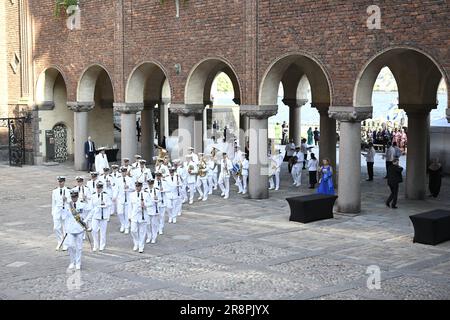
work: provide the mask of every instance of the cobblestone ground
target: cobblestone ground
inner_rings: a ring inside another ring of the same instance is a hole
[[[387,192],[381,163],[375,183],[367,183],[362,175],[362,211],[360,215],[335,214],[335,219],[306,224],[289,222],[289,209],[285,197],[311,193],[304,184],[300,189],[291,187],[291,181],[283,167],[282,190],[272,192],[269,200],[249,200],[233,191],[228,201],[222,200],[217,193],[206,201],[184,206],[184,211],[177,224],[166,225],[165,235],[159,237],[157,244],[146,246],[144,254],[133,253],[131,236],[118,233],[118,216],[113,216],[108,227],[108,241],[105,253],[92,253],[85,241],[82,271],[65,273],[69,260],[66,252],[56,252],[50,212],[50,196],[57,175],[63,174],[71,178],[79,174],[68,165],[49,167],[27,166],[17,169],[0,165],[1,182],[0,187],[0,299],[432,299],[450,299],[450,241],[434,247],[412,243],[413,228],[408,216],[435,208],[450,208],[450,184],[445,179],[440,198],[421,201],[406,201],[402,184],[398,210],[393,211],[385,207],[384,200]],[[377,265],[381,270],[381,290],[367,289],[367,267]],[[304,183],[308,179],[304,171]]]

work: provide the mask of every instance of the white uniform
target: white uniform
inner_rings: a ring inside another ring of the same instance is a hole
[[[111,197],[104,191],[100,192],[102,193],[96,192],[91,196],[91,209],[89,213],[88,219],[92,217],[92,232],[94,245],[93,252],[100,248],[100,251],[104,250],[106,243],[106,238],[107,224],[109,220],[110,216]],[[102,206],[102,202],[105,204]]]
[[[249,161],[246,159],[245,158],[242,162],[242,176],[243,192],[241,193],[246,194],[247,192],[247,187],[249,171]]]
[[[142,188],[144,189],[148,187],[148,183],[147,182],[149,177],[153,176],[152,175],[150,170],[144,166],[145,167],[140,167],[133,170],[132,173],[134,182],[141,182],[142,184]]]
[[[104,184],[103,191],[105,191],[111,198],[111,205],[108,209],[110,210],[110,215],[114,214],[113,213],[113,209],[114,191],[114,187],[113,185],[114,181],[113,177],[109,174],[101,174],[98,179]]]
[[[62,220],[66,210],[69,208],[67,203],[70,198],[70,190],[66,187],[60,188],[58,187],[52,191],[52,211],[51,211],[53,219],[53,229],[55,233],[58,243],[57,247],[58,249],[63,239],[63,220]],[[63,247],[64,251],[67,247],[64,243]],[[64,197],[67,199],[64,201]]]
[[[82,212],[82,218],[85,219],[88,215],[89,209],[89,205],[92,193],[88,187],[83,185],[81,186],[77,186],[71,189],[71,191],[75,191],[79,194],[78,198],[79,200],[77,201],[84,203],[85,205]]]
[[[232,168],[232,162],[228,158],[226,159],[222,159],[221,162],[221,170],[219,176],[219,186],[222,192],[222,196],[224,196],[224,199],[228,199],[229,197],[230,186],[229,182],[230,176],[230,171]]]
[[[150,223],[147,224],[147,238],[146,242],[149,243],[150,241],[155,244],[158,234],[159,225],[159,221],[160,215],[158,206],[160,194],[156,188],[152,188],[150,189],[146,189],[146,193],[148,193],[150,197],[151,201],[151,205],[147,208],[150,219]]]
[[[122,177],[121,173],[117,171],[113,171],[110,175],[112,179],[112,203],[111,214],[117,214],[117,181]]]
[[[189,203],[192,204],[193,202],[196,185],[196,178],[198,170],[197,165],[194,161],[191,161],[185,165],[188,171],[187,179],[187,183],[189,190]],[[190,170],[192,172],[189,172],[189,168]]]
[[[182,206],[182,193],[181,195],[182,182],[180,178],[176,173],[166,178],[166,182],[168,190],[167,197],[168,201],[171,202],[171,208],[169,211],[169,223],[176,223],[176,217],[180,214]]]
[[[209,191],[208,182],[208,170],[209,172],[208,166],[206,162],[203,163],[203,164],[205,167],[204,171],[205,169],[206,175],[203,177],[202,178],[199,174],[197,177],[197,190],[200,195],[201,196],[197,199],[200,200],[207,201]]]
[[[217,189],[217,180],[218,170],[218,166],[214,160],[213,159],[209,159],[207,163],[208,172],[207,173],[208,183],[209,191],[208,189],[208,194],[212,194],[213,193],[213,189]]]
[[[117,206],[117,211],[121,227],[120,228],[121,232],[129,233],[130,223],[129,224],[131,201],[131,194],[135,189],[133,179],[127,176],[121,178],[116,180],[116,194],[115,194]]]
[[[293,164],[292,170],[291,174],[294,182],[293,184],[298,187],[301,185],[302,173],[302,167],[304,159],[304,156],[302,152],[300,151],[297,152],[293,154],[297,157],[297,162]]]
[[[187,184],[188,174],[186,166],[181,166],[177,168],[177,175],[180,177],[181,181],[181,187],[182,203],[184,203],[188,200],[187,193],[186,188],[187,190]]]
[[[131,194],[131,208],[130,212],[131,228],[131,233],[133,240],[134,246],[133,250],[139,249],[139,252],[143,252],[145,243],[147,228],[147,224],[150,223],[150,219],[148,211],[152,204],[150,195],[142,190],[140,192],[136,191]],[[142,208],[142,201],[145,204]]]
[[[77,269],[80,269],[81,265],[81,260],[83,243],[84,229],[80,223],[76,221],[74,216],[70,209],[70,206],[73,206],[74,211],[79,214],[83,221],[84,212],[87,206],[86,202],[82,202],[79,200],[76,202],[72,202],[72,200],[69,200],[68,205],[69,209],[64,211],[63,219],[64,221],[64,226],[67,236],[65,240],[65,244],[67,245],[70,258],[70,267],[76,266]]]
[[[161,180],[156,179],[154,183],[154,186],[159,193],[158,209],[159,213],[159,220],[158,231],[161,236],[162,236],[165,223],[165,219],[166,209],[170,211],[171,209],[171,202],[168,201],[168,194],[169,192],[168,187],[166,181],[161,179]]]
[[[284,157],[280,154],[276,154],[271,157],[271,163],[268,165],[274,166],[273,170],[273,174],[270,178],[269,176],[270,189],[276,188],[275,189],[275,190],[279,190],[280,182],[280,176],[281,166],[283,162]],[[274,177],[275,179],[275,185],[274,182]]]
[[[232,163],[234,165],[239,164],[240,160],[241,162],[243,152],[242,151],[238,149],[239,150],[235,152],[234,155]],[[234,174],[235,183],[239,188],[239,194],[242,190],[242,183],[240,180],[239,176],[236,174],[235,176]]]
[[[98,173],[99,171],[99,174],[103,173],[103,169],[105,168],[109,168],[109,163],[107,157],[107,155],[100,152],[100,153],[95,156],[95,168]]]

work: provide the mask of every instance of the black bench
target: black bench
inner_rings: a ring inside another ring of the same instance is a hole
[[[286,198],[291,210],[291,214],[289,220],[298,222],[305,223],[326,219],[333,219],[333,207],[337,197],[337,196],[332,195],[314,194],[312,195],[300,196],[296,197]]]
[[[413,242],[434,245],[450,240],[450,211],[442,210],[435,210],[427,212],[410,216],[410,218],[413,224],[415,233]]]

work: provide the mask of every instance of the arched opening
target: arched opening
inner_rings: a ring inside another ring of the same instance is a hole
[[[94,65],[87,68],[79,81],[77,93],[77,101],[80,103],[92,103],[94,107],[88,114],[88,130],[87,135],[92,137],[92,139],[95,143],[97,148],[102,147],[109,149],[117,149],[117,145],[121,142],[118,138],[118,132],[114,126],[114,113],[113,109],[114,95],[113,87],[111,79],[107,71],[101,65]],[[108,161],[114,161],[117,159],[108,159]]]
[[[271,140],[272,152],[279,148],[284,153],[286,148],[282,146],[292,139],[296,146],[300,145],[302,137],[313,147],[313,152],[323,158],[330,158],[331,162],[335,164],[336,142],[336,135],[335,120],[329,118],[327,113],[331,102],[331,86],[328,75],[322,65],[315,58],[302,54],[289,54],[278,59],[271,65],[263,78],[259,93],[259,105],[278,105],[278,113],[269,119],[269,136]],[[314,132],[316,128],[322,137],[320,148],[315,149],[320,141],[314,139]],[[317,110],[323,115],[318,115]]]
[[[41,73],[37,80],[36,93],[37,108],[39,119],[39,147],[40,159],[45,162],[63,162],[67,160],[72,160],[74,151],[73,140],[74,121],[73,114],[67,107],[67,92],[66,83],[62,74],[56,67],[50,67]],[[60,123],[64,123],[64,133],[60,130]]]
[[[245,126],[245,120],[239,116],[239,110],[238,106],[241,102],[241,91],[238,78],[234,70],[230,64],[221,58],[211,58],[203,61],[196,65],[191,72],[186,83],[185,94],[185,103],[188,108],[194,108],[204,112],[197,112],[194,116],[193,136],[191,143],[198,153],[208,149],[214,143],[220,143],[224,145],[220,148],[230,151],[231,157],[234,150],[233,146],[235,139],[243,145],[245,137],[239,134],[241,126]]]
[[[438,159],[443,168],[443,173],[450,174],[450,124],[447,119],[446,112],[448,109],[448,103],[447,99],[448,95],[448,89],[443,77],[437,90],[437,108],[431,111],[430,116],[430,160]]]
[[[426,192],[426,170],[430,155],[430,111],[438,107],[438,88],[441,81],[444,77],[442,70],[431,56],[421,51],[411,48],[393,48],[380,53],[367,64],[359,76],[354,93],[354,106],[359,107],[374,106],[374,113],[378,112],[377,108],[378,100],[377,93],[374,93],[375,86],[381,72],[388,79],[390,75],[385,68],[389,68],[392,74],[391,78],[395,79],[398,90],[398,102],[389,107],[394,111],[392,115],[389,109],[381,112],[386,112],[386,119],[381,128],[385,133],[385,145],[389,142],[404,143],[402,150],[406,156],[406,164],[407,180],[405,185],[407,198],[414,199],[424,199]],[[397,132],[404,128],[406,134],[404,138]],[[389,87],[386,81],[383,89],[388,91]],[[386,168],[391,164],[387,160]],[[448,96],[441,100],[448,101]],[[398,125],[394,121],[398,119]]]
[[[143,111],[137,112],[136,117],[138,132],[138,150],[141,155],[150,162],[154,156],[154,144],[166,148],[168,143],[169,131],[169,114],[168,110],[170,103],[171,90],[170,89],[170,84],[162,67],[158,64],[153,62],[145,62],[136,67],[132,72],[128,81],[126,91],[126,103],[133,104],[142,105]],[[131,150],[127,153],[132,154]],[[126,117],[131,115],[123,115]]]

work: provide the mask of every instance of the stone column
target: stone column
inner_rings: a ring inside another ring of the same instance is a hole
[[[114,107],[115,111],[121,113],[121,159],[126,158],[133,159],[135,154],[137,153],[137,143],[136,120],[136,113],[144,110],[144,103],[114,103]]]
[[[329,159],[333,167],[336,168],[336,145],[337,141],[336,130],[336,120],[330,117],[328,113],[329,109],[329,105],[314,104],[314,107],[318,109],[320,116],[320,127],[319,156],[320,162],[325,158]]]
[[[350,107],[330,107],[329,115],[335,119],[340,121],[340,140],[339,163],[338,198],[337,203],[338,211],[344,213],[359,213],[361,209],[361,189],[360,185],[361,167],[361,121],[371,117],[372,113],[372,107],[360,107],[356,108]]]
[[[170,112],[178,114],[178,119],[179,123],[178,130],[178,157],[183,159],[187,152],[188,148],[192,146],[195,148],[194,144],[195,132],[195,118],[196,114],[202,115],[204,107],[203,105],[196,105],[174,104],[170,104]]]
[[[405,186],[406,190],[406,198],[414,200],[421,200],[425,199],[426,193],[427,150],[428,135],[428,121],[427,121],[430,109],[414,110],[405,108],[408,119],[408,137],[406,175],[406,182]]]
[[[141,145],[141,154],[143,158],[150,162],[151,162],[154,155],[154,108],[157,103],[155,102],[144,102],[144,108],[141,112],[141,138],[142,136]]]
[[[196,153],[202,153],[203,151],[203,137],[204,139],[203,132],[203,113],[204,107],[201,113],[196,113],[194,117],[195,118],[194,123],[194,141],[193,146],[195,150],[193,151]]]
[[[276,114],[279,106],[275,105],[260,106],[256,105],[243,105],[240,110],[242,114],[250,118],[249,137],[249,181],[248,185],[249,197],[251,199],[265,199],[269,197],[268,188],[268,122],[268,118]]]
[[[239,127],[240,125],[239,140],[240,147],[243,153],[244,151],[245,153],[245,143],[248,138],[248,130],[250,126],[250,118],[245,115],[241,114],[240,116],[240,120]]]
[[[301,107],[309,101],[306,99],[283,99],[283,103],[289,107],[289,139],[293,139],[296,146],[301,145]]]
[[[76,170],[82,171],[87,169],[86,166],[87,162],[85,154],[84,145],[88,138],[88,112],[94,108],[94,102],[67,102],[67,107],[74,112],[74,166]]]
[[[168,138],[166,134],[166,129],[168,129],[166,123],[166,121],[168,117],[168,112],[167,112],[165,103],[163,101],[159,101],[161,102],[158,102],[159,110],[159,118],[158,120],[160,125],[159,126],[158,140],[158,144],[161,145],[163,140],[163,137],[166,136],[166,140]]]

